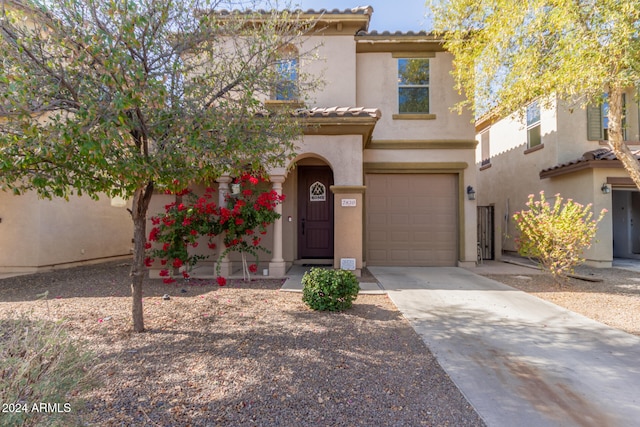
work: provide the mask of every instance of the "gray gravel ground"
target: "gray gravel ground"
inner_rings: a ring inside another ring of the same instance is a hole
[[[146,333],[131,333],[128,265],[121,263],[104,264],[0,280],[0,317],[16,311],[28,311],[35,317],[66,320],[69,333],[88,342],[97,355],[96,366],[101,386],[83,396],[87,405],[73,407],[81,424],[100,426],[484,426],[483,422],[435,360],[428,349],[385,295],[360,295],[352,309],[342,313],[323,313],[311,311],[302,303],[300,294],[279,292],[280,281],[261,280],[248,283],[232,281],[225,287],[198,281],[168,285],[159,280],[146,280],[144,299]],[[48,301],[39,300],[36,295],[49,290]],[[171,300],[163,300],[163,294],[170,294]]]

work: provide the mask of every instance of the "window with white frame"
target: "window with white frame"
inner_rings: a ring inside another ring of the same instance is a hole
[[[429,114],[429,58],[398,58],[398,88],[399,114]]]
[[[527,133],[527,142],[528,148],[532,148],[541,144],[540,107],[538,101],[535,101],[528,106],[526,111]]]

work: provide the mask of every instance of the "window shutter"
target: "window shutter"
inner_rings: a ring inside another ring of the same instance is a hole
[[[600,105],[594,105],[592,104],[587,106],[587,139],[594,141],[604,140],[604,137],[602,125],[602,111]]]

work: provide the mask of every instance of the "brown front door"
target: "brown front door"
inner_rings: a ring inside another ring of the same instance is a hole
[[[298,238],[299,258],[333,258],[334,241],[333,218],[333,194],[329,188],[333,183],[333,174],[329,166],[299,166],[298,171]]]

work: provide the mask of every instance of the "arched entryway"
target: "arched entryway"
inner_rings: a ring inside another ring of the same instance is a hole
[[[334,255],[334,197],[331,187],[334,183],[333,171],[327,164],[302,164],[297,167],[298,182],[297,201],[297,212],[298,222],[297,226],[298,244],[298,259],[333,259]]]

